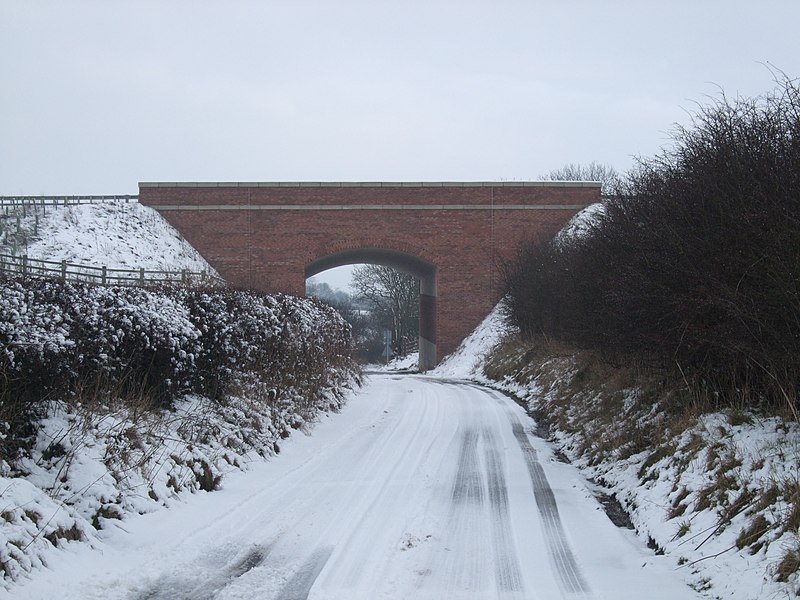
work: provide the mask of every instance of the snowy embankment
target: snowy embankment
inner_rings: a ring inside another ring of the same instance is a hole
[[[196,272],[215,272],[193,247],[153,209],[134,202],[118,200],[71,206],[29,207],[24,216],[20,213],[20,228],[23,234],[19,239],[12,235],[17,255],[26,254],[32,258],[115,268],[159,270],[184,270]]]
[[[664,552],[696,590],[710,598],[753,600],[797,594],[797,576],[791,574],[798,541],[800,486],[800,428],[797,423],[733,411],[698,415],[679,415],[677,424],[649,397],[647,388],[614,384],[614,372],[604,380],[588,380],[587,369],[576,357],[563,352],[554,353],[516,342],[514,332],[503,332],[501,303],[461,346],[430,374],[472,380],[514,394],[549,432],[549,440],[598,487],[598,493],[615,497],[627,512],[638,534],[658,552]]]
[[[482,377],[483,364],[490,353],[502,342],[506,335],[511,333],[503,318],[504,305],[501,301],[471,334],[465,339],[454,353],[448,356],[433,370],[429,374],[434,376],[458,379],[474,379]]]
[[[0,285],[0,589],[12,589],[19,579],[33,576],[57,551],[78,544],[101,544],[107,529],[118,526],[134,517],[180,501],[186,493],[218,489],[226,473],[280,452],[281,442],[295,430],[309,430],[321,412],[338,410],[356,381],[347,325],[332,309],[309,299],[222,290],[156,290],[91,286],[87,284],[40,280],[26,282],[2,279]],[[204,261],[180,244],[148,245],[151,234],[137,225],[131,225],[128,245],[112,253],[119,227],[103,223],[101,204],[87,207],[93,215],[95,241],[87,242],[86,222],[75,228],[85,251],[60,254],[96,265],[133,266],[136,253],[163,261],[148,266],[178,265],[190,269],[202,268]],[[57,248],[44,238],[31,246]],[[51,223],[41,218],[38,231],[44,234]],[[110,223],[121,216],[119,207],[110,212]],[[64,216],[63,207],[47,214]],[[129,214],[139,214],[131,204]]]

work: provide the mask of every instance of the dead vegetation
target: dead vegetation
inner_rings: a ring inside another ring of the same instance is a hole
[[[483,374],[518,390],[529,390],[534,417],[547,423],[552,439],[573,459],[593,470],[593,476],[602,483],[612,463],[635,465],[639,486],[666,486],[662,520],[675,522],[673,539],[655,539],[657,546],[668,549],[687,543],[698,549],[715,540],[721,551],[774,556],[778,548],[783,548],[779,557],[771,562],[774,577],[780,581],[791,581],[800,566],[800,485],[796,479],[771,477],[764,466],[771,460],[787,465],[797,458],[792,449],[779,445],[752,456],[743,454],[733,439],[739,429],[753,426],[762,416],[739,408],[729,408],[710,421],[706,416],[721,409],[715,399],[689,390],[681,377],[668,370],[642,365],[612,365],[591,351],[572,349],[567,345],[541,336],[526,340],[508,339],[488,357]],[[776,430],[791,429],[792,417],[788,414],[779,419],[771,417]]]

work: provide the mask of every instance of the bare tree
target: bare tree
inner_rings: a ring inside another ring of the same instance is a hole
[[[616,170],[611,166],[593,161],[586,165],[571,163],[560,168],[552,170],[540,177],[547,181],[599,181],[602,185],[602,193],[605,195],[612,195],[618,192],[622,181],[621,177]]]
[[[385,266],[375,265],[364,265],[354,269],[351,285],[357,292],[357,296],[366,300],[392,333],[392,347],[396,354],[402,356],[408,353],[409,344],[418,336],[419,308],[419,280],[413,276]]]

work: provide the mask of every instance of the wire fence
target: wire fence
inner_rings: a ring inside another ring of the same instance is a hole
[[[11,276],[24,277],[46,277],[111,285],[187,285],[224,286],[226,281],[207,271],[171,270],[129,269],[113,268],[71,263],[65,260],[55,261],[31,258],[26,255],[19,256],[4,254],[0,254],[0,272]]]

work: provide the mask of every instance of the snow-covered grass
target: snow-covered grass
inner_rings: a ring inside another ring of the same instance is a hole
[[[115,406],[88,406],[60,401],[51,404],[41,422],[31,451],[0,477],[0,568],[3,588],[11,589],[20,578],[36,576],[31,572],[44,565],[55,550],[77,543],[100,544],[106,529],[146,513],[178,503],[186,493],[217,490],[227,472],[249,468],[248,464],[279,453],[282,441],[294,430],[310,431],[318,411],[338,410],[347,397],[344,388],[327,390],[313,401],[315,410],[297,411],[297,404],[286,399],[276,403],[253,394],[231,396],[224,404],[196,396],[188,396],[177,402],[170,412],[157,413],[121,402]]]
[[[515,394],[549,433],[549,440],[588,477],[620,502],[629,515],[638,534],[674,561],[676,568],[685,569],[688,581],[706,597],[742,600],[785,597],[796,594],[800,581],[795,571],[800,558],[800,426],[794,421],[734,410],[717,412],[693,403],[680,386],[646,370],[608,366],[576,351],[544,341],[523,343],[512,332],[503,339],[494,313],[434,373],[443,376],[471,379]]]
[[[6,220],[5,226],[12,234],[6,244],[0,235],[0,251],[10,254],[12,241],[17,254],[25,254],[33,258],[115,268],[162,270],[179,270],[215,272],[194,248],[154,210],[138,203],[119,200],[91,204],[27,209],[24,218],[19,207]],[[17,212],[21,219],[20,227],[24,235],[18,238],[14,235]]]

